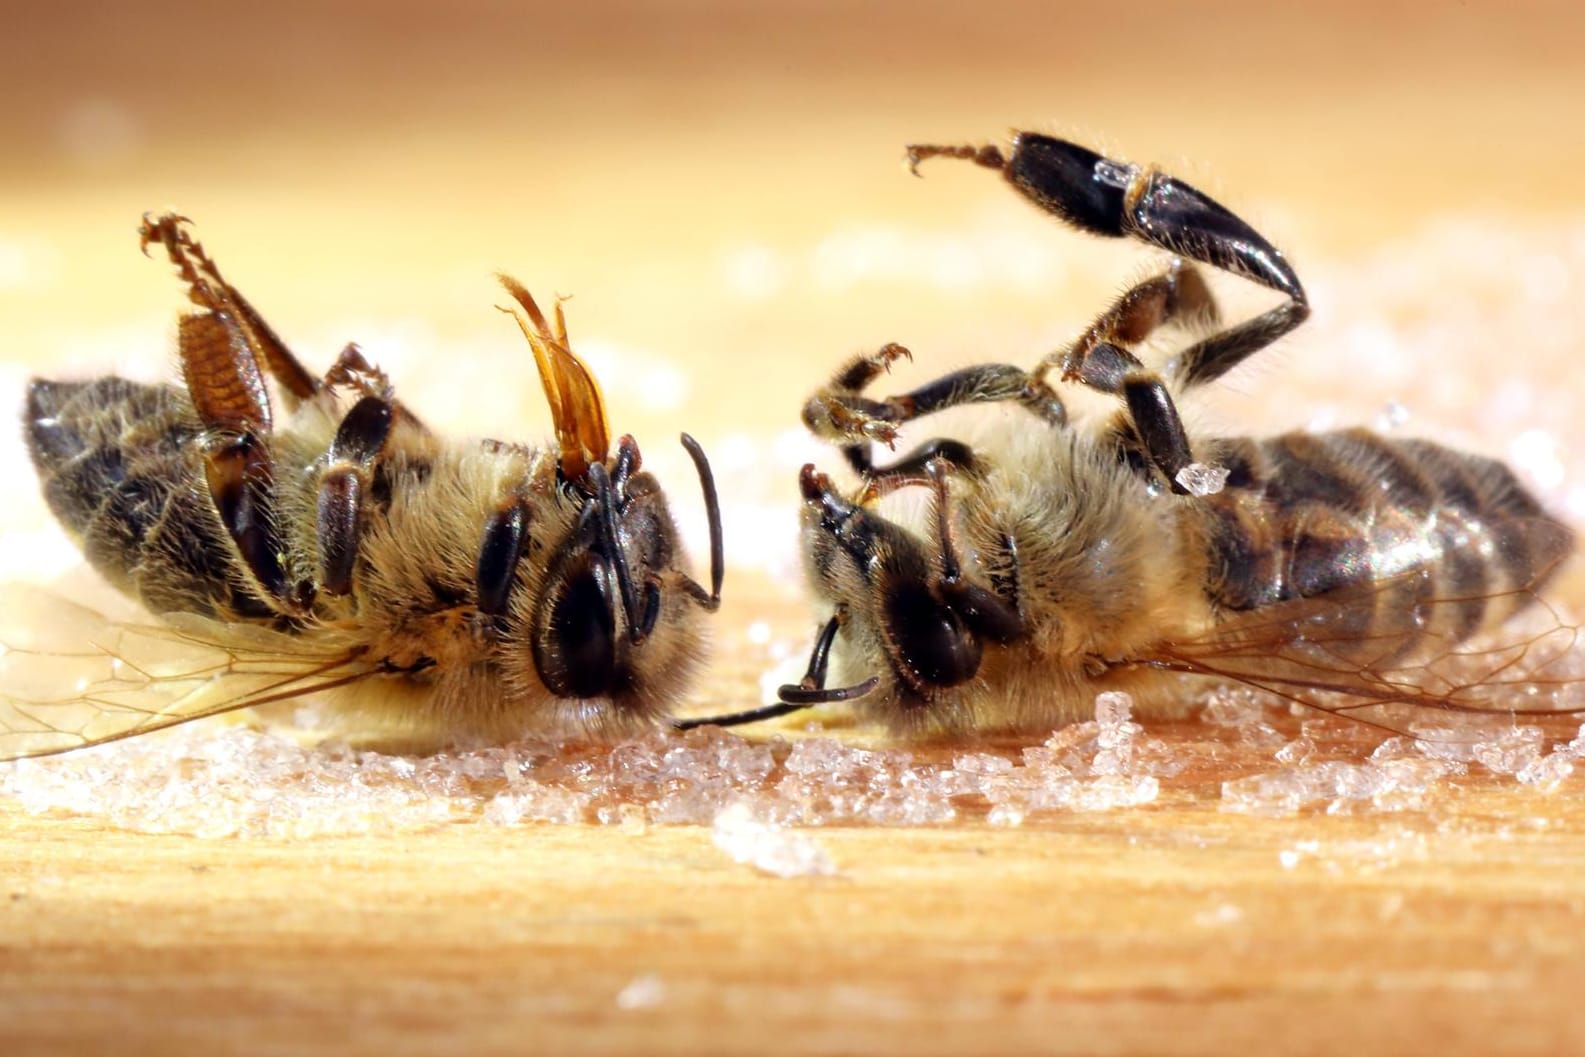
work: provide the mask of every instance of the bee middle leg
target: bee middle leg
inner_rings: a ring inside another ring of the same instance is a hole
[[[1038,378],[1057,368],[1063,382],[1080,384],[1096,392],[1122,397],[1125,407],[1123,419],[1112,432],[1121,457],[1136,464],[1145,473],[1153,465],[1179,493],[1188,491],[1177,478],[1194,460],[1188,438],[1165,378],[1142,362],[1134,348],[1164,325],[1192,320],[1215,320],[1219,312],[1207,285],[1192,264],[1177,259],[1163,273],[1144,280],[1123,293],[1071,345],[1044,358],[1031,373]]]
[[[341,351],[320,384],[323,389],[348,389],[367,397],[377,397],[389,404],[396,419],[421,432],[428,433],[428,427],[402,403],[395,399],[395,387],[384,370],[369,360],[355,342],[349,342]]]
[[[326,465],[319,479],[316,516],[318,548],[317,589],[335,597],[350,594],[364,519],[364,506],[372,485],[374,471],[385,449],[396,410],[391,401],[371,394],[357,401],[342,420],[325,456]]]

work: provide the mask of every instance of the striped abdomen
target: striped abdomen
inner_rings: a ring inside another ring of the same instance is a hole
[[[1387,438],[1358,429],[1325,434],[1293,433],[1265,439],[1236,438],[1221,442],[1218,458],[1230,473],[1223,491],[1209,498],[1210,599],[1225,610],[1245,611],[1303,598],[1348,598],[1358,633],[1462,639],[1514,611],[1549,575],[1573,547],[1569,530],[1548,516],[1504,464],[1421,440]]]
[[[50,509],[81,546],[92,566],[113,584],[155,612],[181,611],[224,617],[265,615],[269,612],[233,586],[237,579],[232,552],[204,489],[194,444],[201,430],[186,395],[173,386],[144,385],[111,376],[83,383],[31,382],[25,412],[25,436]]]

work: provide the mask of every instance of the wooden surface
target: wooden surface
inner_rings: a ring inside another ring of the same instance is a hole
[[[1177,792],[1150,809],[1061,817],[1011,832],[975,826],[928,830],[834,829],[817,834],[840,868],[835,876],[776,880],[732,863],[700,828],[450,828],[394,839],[208,842],[117,833],[85,822],[29,819],[0,803],[0,990],[7,1052],[544,1053],[1054,1053],[1565,1053],[1585,1045],[1578,983],[1585,977],[1585,816],[1577,797],[1475,789],[1439,801],[1430,815],[1265,820],[1219,813],[1214,802]]]
[[[490,4],[216,10],[199,23],[176,5],[8,12],[0,60],[0,384],[14,399],[29,373],[166,375],[179,294],[165,266],[138,258],[133,231],[142,210],[180,206],[231,277],[314,367],[356,337],[431,422],[515,438],[546,430],[524,351],[492,306],[494,269],[566,294],[574,342],[604,369],[614,428],[636,433],[662,479],[690,479],[675,431],[695,432],[718,462],[733,563],[771,574],[779,591],[728,595],[712,700],[750,705],[768,657],[746,630],[765,620],[776,643],[807,635],[813,619],[796,601],[793,480],[802,460],[835,460],[796,436],[800,398],[843,355],[898,339],[920,354],[914,379],[987,357],[1022,363],[1072,335],[1146,260],[1134,247],[1072,238],[969,167],[901,173],[903,142],[994,138],[1011,125],[1059,130],[1139,161],[1162,161],[1257,223],[1301,269],[1318,311],[1304,331],[1229,380],[1204,417],[1242,431],[1372,420],[1389,400],[1405,403],[1417,431],[1503,455],[1576,523],[1585,515],[1585,416],[1578,412],[1585,224],[1575,200],[1585,149],[1579,6],[1329,5],[1323,9],[995,3],[959,10],[814,2],[775,11],[718,2],[661,7],[612,2],[507,11]],[[1550,796],[1479,776],[1444,782],[1423,811],[1259,818],[1220,811],[1218,783],[1271,761],[1206,755],[1142,809],[1040,816],[1011,831],[969,819],[939,829],[831,828],[812,833],[837,864],[834,876],[774,879],[731,861],[704,828],[461,825],[368,838],[202,840],[116,831],[91,818],[32,817],[0,798],[0,1049],[7,1053],[1240,1053],[1564,1053],[1585,1051],[1585,801],[1579,776]],[[53,577],[79,561],[44,515],[13,431],[0,429],[1,576]],[[1187,747],[1204,733],[1168,725],[1151,731]]]

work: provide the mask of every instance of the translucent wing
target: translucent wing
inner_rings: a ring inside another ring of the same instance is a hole
[[[1510,586],[1479,594],[1437,595],[1435,571],[1428,566],[1315,596],[1230,615],[1203,639],[1165,643],[1136,665],[1198,674],[1243,683],[1297,703],[1400,730],[1421,710],[1537,717],[1576,715],[1585,710],[1585,643],[1580,626],[1566,622],[1538,593],[1571,549],[1572,535],[1558,523],[1534,518],[1504,526],[1498,550],[1508,561]]]
[[[582,478],[591,463],[604,461],[609,451],[610,433],[600,389],[592,373],[571,351],[566,332],[565,318],[558,302],[555,311],[554,331],[528,290],[512,278],[503,275],[498,278],[523,309],[524,314],[512,313],[534,353],[537,367],[551,412],[561,455],[561,468],[565,477],[574,480]]]
[[[8,588],[0,592],[0,760],[47,755],[142,734],[206,716],[311,694],[378,674],[353,648],[244,625],[226,624],[192,616],[175,616],[166,623],[123,623],[39,589]]]

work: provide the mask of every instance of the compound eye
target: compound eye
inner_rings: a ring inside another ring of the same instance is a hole
[[[614,681],[616,664],[615,622],[611,576],[605,565],[592,563],[565,580],[551,611],[546,636],[536,642],[535,659],[542,681],[556,696],[572,698],[600,697],[608,693]]]
[[[954,611],[938,602],[922,583],[899,583],[886,592],[885,617],[888,635],[894,645],[904,677],[920,689],[951,687],[965,682],[974,676],[980,665],[983,649],[977,636]]]

